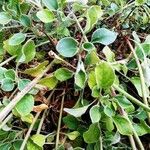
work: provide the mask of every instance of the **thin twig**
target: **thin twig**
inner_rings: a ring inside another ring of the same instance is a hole
[[[1,124],[0,127],[0,131],[6,123],[13,117],[12,113],[10,114],[9,114]]]
[[[47,112],[47,110],[44,110],[43,114],[41,119],[37,130],[37,134],[40,134],[44,120]],[[48,98],[47,97],[48,102],[48,106],[50,104],[50,100],[54,92],[54,89],[50,94]]]
[[[85,41],[88,42],[88,40],[85,33],[82,28],[76,16],[72,10],[68,7],[69,11],[73,14],[72,15],[78,26],[78,27],[80,30],[83,36]]]
[[[1,67],[9,62],[15,58],[17,56],[13,56],[9,58],[1,63],[0,62],[0,67]]]
[[[55,149],[57,150],[58,149],[59,141],[59,136],[61,125],[62,115],[64,102],[65,94],[64,96],[65,91],[64,89],[61,103],[61,105],[59,117],[57,130],[56,139]]]
[[[32,122],[32,124],[31,124],[29,129],[26,135],[20,148],[20,150],[24,150],[27,142],[30,136],[30,134],[34,126],[34,125],[40,114],[40,112],[38,112]]]

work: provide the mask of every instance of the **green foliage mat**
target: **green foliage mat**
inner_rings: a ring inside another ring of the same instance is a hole
[[[0,95],[1,99],[0,104],[0,150],[59,150],[112,150],[119,149],[132,150],[140,149],[138,150],[150,149],[148,134],[150,134],[150,93],[149,89],[150,85],[150,30],[149,26],[150,20],[150,0],[44,0],[0,0]]]

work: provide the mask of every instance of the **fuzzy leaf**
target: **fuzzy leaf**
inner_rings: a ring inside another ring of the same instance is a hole
[[[106,62],[101,62],[103,63],[98,64],[95,69],[96,81],[99,88],[108,88],[114,83],[115,79],[115,75],[113,70],[110,65]]]
[[[34,143],[40,147],[42,148],[45,143],[46,136],[40,134],[36,134],[31,137],[31,138],[33,142]]]
[[[25,115],[31,114],[29,113],[33,110],[34,104],[34,97],[32,95],[28,94],[24,96],[17,104],[14,109],[22,116],[27,116]]]
[[[41,21],[45,23],[49,23],[54,21],[55,17],[53,13],[54,12],[52,12],[47,9],[43,9],[43,10],[38,11],[36,15],[37,15],[37,16]]]
[[[17,33],[13,35],[9,40],[9,45],[13,45],[12,46],[21,44],[24,40],[25,42],[26,35],[22,33]]]
[[[73,57],[78,51],[78,46],[77,48],[78,42],[76,40],[71,37],[66,37],[62,39],[58,42],[58,43],[56,47],[56,48],[59,53],[60,54],[65,57]]]
[[[68,138],[71,140],[74,140],[81,134],[77,131],[72,131],[74,132],[67,133]]]
[[[16,59],[20,62],[27,63],[31,61],[35,56],[36,52],[35,45],[33,40],[29,40],[23,45],[22,50],[21,56],[20,56]]]
[[[58,8],[58,4],[57,0],[42,0],[43,4],[50,10],[57,10]]]
[[[114,117],[113,116],[113,120],[117,128],[120,133],[120,134],[125,135],[132,135],[133,134],[132,127],[130,123],[125,117],[118,115]]]
[[[85,28],[85,32],[87,33],[87,32],[91,31],[91,30],[98,21],[102,15],[103,13],[100,6],[96,5],[94,5],[90,7],[87,11],[87,12],[86,16],[87,20]]]
[[[3,24],[4,25],[10,22],[11,21],[11,17],[8,12],[0,12],[0,24]]]
[[[92,37],[92,42],[95,43],[99,43],[104,45],[108,45],[112,43],[116,40],[117,36],[117,33],[116,33],[105,28],[101,28],[97,29],[93,34]]]
[[[64,108],[64,111],[71,115],[75,117],[81,117],[87,110],[90,105],[86,105],[88,106],[85,106],[77,108]]]
[[[100,130],[97,123],[93,124],[91,124],[88,130],[89,131],[84,132],[83,135],[84,141],[87,143],[97,143],[95,142],[99,141],[100,134]]]
[[[44,78],[39,81],[39,84],[43,85],[47,87],[51,90],[51,89],[55,88],[56,84],[57,86],[58,80],[56,79],[57,78],[52,75],[49,76]]]
[[[43,72],[43,71],[46,67],[48,63],[48,61],[45,61],[41,63],[33,68],[26,69],[23,73],[30,75],[34,77],[36,77]]]
[[[96,123],[100,121],[101,116],[100,111],[100,107],[97,105],[93,106],[90,110],[90,116],[92,123]]]
[[[55,77],[60,81],[65,81],[71,78],[72,78],[73,74],[73,72],[66,68],[60,68],[56,70],[54,74]]]
[[[6,78],[2,80],[1,85],[2,90],[8,92],[13,90],[14,88],[14,84],[13,80],[9,78]]]

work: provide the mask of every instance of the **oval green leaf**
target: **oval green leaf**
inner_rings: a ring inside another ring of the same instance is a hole
[[[65,57],[73,57],[78,51],[78,46],[77,48],[78,43],[74,38],[70,37],[66,37],[62,39],[58,42],[58,43],[56,47],[56,48],[59,53],[60,54]]]
[[[92,38],[92,42],[95,43],[99,43],[104,45],[108,45],[112,43],[116,40],[117,36],[117,33],[109,30],[105,28],[100,28],[98,29],[93,33]]]
[[[13,90],[14,88],[14,84],[13,80],[10,79],[10,78],[6,78],[2,80],[1,85],[1,89],[4,91],[8,92]]]
[[[113,117],[113,121],[115,124],[117,128],[120,133],[120,134],[125,135],[132,135],[133,134],[132,127],[129,121],[124,117],[120,115],[116,115],[118,116]]]
[[[43,9],[43,10],[38,11],[36,15],[41,21],[45,23],[49,23],[53,21],[54,21],[55,17],[53,13],[54,12],[52,12],[47,9]]]
[[[10,22],[11,20],[11,15],[10,17],[9,13],[5,12],[0,12],[0,24],[3,24],[4,25]]]
[[[25,115],[31,114],[29,113],[33,110],[34,104],[34,97],[32,95],[28,94],[24,96],[17,104],[14,109],[22,116],[27,116]]]
[[[58,8],[58,4],[57,0],[42,0],[43,4],[50,10],[57,10]]]
[[[115,74],[111,66],[106,62],[101,62],[103,63],[98,64],[95,69],[96,81],[99,88],[108,88],[114,83],[115,79]]]
[[[56,70],[54,74],[55,77],[60,81],[65,81],[71,78],[72,78],[73,74],[73,72],[66,68],[60,68]]]
[[[93,124],[91,124],[88,130],[89,131],[84,132],[83,135],[84,141],[87,143],[97,143],[95,142],[99,141],[100,134],[100,130],[97,123]]]
[[[13,35],[9,40],[9,45],[18,45],[22,43],[24,40],[25,42],[26,35],[22,33],[17,33]]]

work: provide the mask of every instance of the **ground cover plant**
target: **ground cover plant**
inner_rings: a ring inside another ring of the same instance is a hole
[[[0,103],[0,150],[87,150],[131,150],[150,150],[150,109],[149,105],[150,101],[150,33],[150,0],[1,0],[0,3]]]

